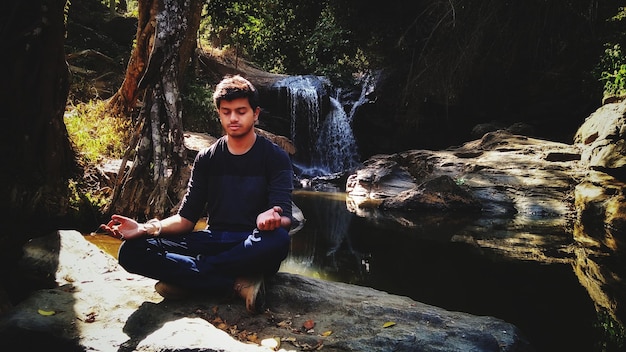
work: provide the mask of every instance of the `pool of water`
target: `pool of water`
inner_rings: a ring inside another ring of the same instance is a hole
[[[347,210],[344,193],[295,192],[294,201],[302,210],[307,220],[304,227],[293,236],[291,252],[280,270],[306,276],[367,286],[394,294],[407,296],[417,301],[451,310],[496,317],[516,325],[538,351],[609,351],[614,349],[600,347],[606,344],[593,301],[574,273],[571,263],[564,261],[545,262],[530,260],[518,260],[499,255],[467,242],[453,240],[462,226],[462,220],[407,227],[386,225],[381,222],[358,217]]]

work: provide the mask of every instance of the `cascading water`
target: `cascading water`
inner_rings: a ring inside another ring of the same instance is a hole
[[[329,102],[328,109],[322,109],[322,99],[320,86],[324,83],[320,79],[310,76],[294,76],[276,83],[275,87],[282,87],[286,89],[290,104],[291,134],[290,138],[297,148],[297,156],[293,160],[302,177],[316,177],[342,173],[359,165],[358,147],[352,129],[352,119],[357,107],[366,101],[371,88],[364,88],[371,86],[371,80],[364,80],[365,84],[357,101],[353,103],[350,114],[346,114],[343,104],[338,97],[328,97]],[[322,119],[323,110],[328,110]]]
[[[286,89],[290,107],[290,138],[298,150],[298,158],[297,162],[308,164],[311,153],[314,149],[314,145],[310,141],[310,136],[315,136],[319,127],[321,106],[320,101],[320,96],[312,82],[312,78],[307,76],[293,76],[280,81],[275,84],[276,87]]]
[[[331,108],[318,132],[317,139],[315,143],[315,152],[312,156],[312,166],[326,174],[340,173],[346,170],[349,170],[359,165],[357,145],[352,130],[350,120],[339,101],[334,98],[330,98]]]

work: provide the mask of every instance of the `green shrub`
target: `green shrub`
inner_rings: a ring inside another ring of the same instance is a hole
[[[626,58],[619,44],[607,44],[604,54],[601,60],[601,65],[600,79],[604,84],[604,96],[620,96],[626,94]]]
[[[626,58],[622,48],[626,39],[626,34],[619,29],[623,27],[623,23],[626,19],[626,7],[620,7],[616,15],[609,19],[609,24],[614,26],[613,35],[610,40],[606,43],[604,53],[595,69],[595,75],[604,85],[604,97],[611,96],[621,96],[626,95]]]

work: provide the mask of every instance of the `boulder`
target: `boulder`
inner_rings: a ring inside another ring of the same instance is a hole
[[[479,211],[486,217],[514,219],[517,224],[529,223],[539,218],[549,221],[551,226],[562,226],[574,216],[572,190],[587,171],[580,161],[580,150],[577,146],[516,135],[503,130],[486,133],[481,139],[466,143],[462,146],[439,151],[413,150],[387,155],[377,155],[364,162],[361,168],[347,178],[346,189],[349,209],[360,216],[369,217],[380,216],[378,210],[385,208],[402,211],[433,210],[444,212],[472,212]],[[445,188],[441,180],[447,180]]]
[[[347,178],[346,186],[348,210],[373,221],[393,221],[399,226],[419,228],[425,220],[416,216],[427,211],[439,211],[441,218],[430,215],[426,220],[434,219],[435,223],[453,223],[467,214],[469,209],[460,208],[457,203],[441,201],[445,199],[457,199],[454,184],[467,195],[464,200],[477,200],[481,215],[458,225],[458,235],[450,239],[474,245],[481,251],[519,260],[530,260],[545,263],[567,263],[572,265],[579,280],[594,301],[598,315],[607,314],[622,326],[626,316],[626,295],[624,263],[626,238],[626,100],[604,105],[592,114],[577,131],[572,144],[549,141],[515,134],[502,130],[488,132],[478,139],[459,146],[437,151],[411,150],[389,155],[377,155],[365,161],[362,166]],[[439,181],[446,177],[448,187],[443,192]]]
[[[33,240],[25,246],[22,266],[29,271],[54,276],[57,286],[34,293],[0,318],[0,339],[18,350],[60,349],[67,351],[306,351],[314,350],[335,351],[533,351],[533,349],[515,326],[499,319],[446,310],[366,287],[327,281],[281,272],[267,282],[265,313],[248,315],[241,300],[231,297],[198,296],[182,301],[164,300],[152,289],[156,281],[126,272],[114,259],[75,231],[59,231],[51,235]]]
[[[605,104],[587,118],[584,123],[580,126],[574,138],[574,143],[581,145],[582,151],[582,160],[589,168],[607,173],[617,178],[622,181],[626,181],[626,100],[621,102],[609,104]]]
[[[383,201],[381,206],[385,209],[399,209],[422,210],[427,211],[432,210],[436,211],[441,210],[471,212],[480,211],[481,207],[479,202],[468,192],[455,183],[455,181],[448,176],[442,175],[429,180],[415,188],[403,192],[392,198]]]

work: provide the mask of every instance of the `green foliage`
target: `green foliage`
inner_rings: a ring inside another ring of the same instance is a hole
[[[121,15],[132,17],[138,17],[138,0],[127,0],[126,3],[127,12]],[[100,0],[100,3],[108,9],[111,5],[111,1],[113,0]],[[120,0],[114,2],[120,3],[119,2],[119,1]]]
[[[604,55],[601,59],[597,69],[599,73],[599,78],[604,84],[604,96],[618,96],[626,94],[626,58],[619,44],[606,44]]]
[[[620,7],[618,10],[617,14],[610,19],[613,21],[618,22],[626,19],[626,7]]]
[[[596,323],[594,324],[599,333],[602,337],[596,347],[598,351],[608,352],[617,351],[623,351],[626,344],[626,331],[624,327],[620,322],[615,320],[608,312],[602,310],[597,313],[598,319]]]
[[[127,3],[128,11],[125,15],[125,16],[132,17],[138,17],[138,0],[128,0]]]
[[[276,73],[324,75],[336,81],[343,79],[351,79],[351,73],[360,71],[367,62],[363,53],[353,42],[350,31],[342,27],[335,19],[335,13],[328,2],[322,1],[265,0],[256,2],[246,1],[210,1],[205,9],[207,15],[201,27],[199,36],[214,46],[224,49],[231,49],[241,56],[256,63],[267,71]]]
[[[68,214],[81,229],[79,229],[83,232],[93,231],[93,227],[97,224],[101,222],[100,215],[108,201],[108,193],[101,190],[92,190],[81,180],[69,180],[68,186],[69,196],[69,209]]]
[[[122,117],[112,117],[106,113],[106,101],[92,101],[87,103],[75,105],[64,115],[64,120],[70,139],[75,147],[78,155],[80,155],[84,162],[91,164],[98,162],[102,157],[115,158],[121,158],[125,151],[127,143],[129,139],[132,128],[130,120]]]
[[[188,79],[182,92],[183,116],[183,126],[186,131],[201,132],[217,135],[221,135],[221,128],[219,122],[219,118],[215,110],[212,99],[213,89],[208,83],[196,82]]]
[[[345,81],[351,77],[345,75],[364,69],[367,65],[367,60],[363,52],[350,46],[349,36],[350,32],[339,26],[331,9],[325,7],[321,13],[311,36],[306,39],[304,58],[305,66],[316,74],[328,77],[334,81]]]
[[[74,105],[69,105],[64,117],[64,120],[69,137],[79,158],[85,169],[85,177],[75,180],[69,180],[68,188],[69,192],[69,210],[68,215],[81,227],[81,231],[92,231],[94,224],[102,221],[99,217],[109,198],[111,189],[107,187],[101,187],[90,184],[92,180],[89,176],[96,165],[105,158],[116,159],[122,158],[126,150],[133,128],[131,120],[124,117],[115,117],[108,114],[106,109],[107,105],[106,101],[98,100]]]
[[[594,71],[595,75],[604,85],[604,96],[621,96],[626,95],[626,57],[622,47],[626,41],[626,33],[620,32],[616,30],[611,41],[605,44],[605,48],[604,53]],[[626,7],[620,7],[616,15],[609,19],[610,23],[616,25],[616,28],[621,28],[620,24],[623,25],[626,18]]]

